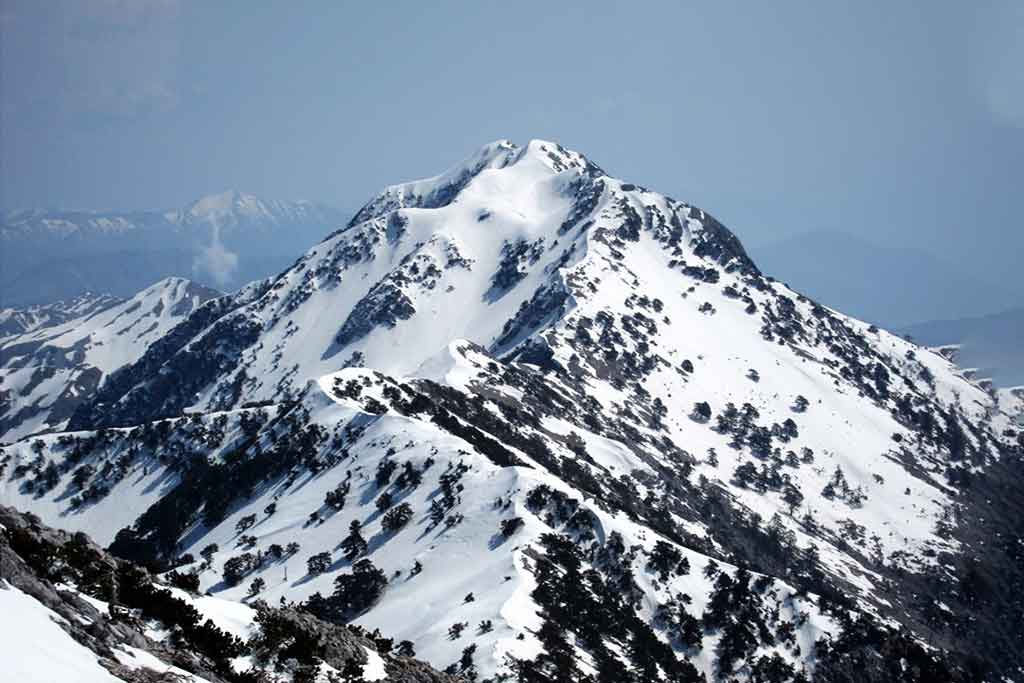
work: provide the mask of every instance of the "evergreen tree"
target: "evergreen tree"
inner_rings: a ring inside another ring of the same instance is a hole
[[[404,527],[413,518],[413,511],[411,507],[408,503],[403,502],[387,511],[382,518],[382,525],[385,530],[393,533]]]
[[[219,551],[219,545],[212,543],[203,548],[200,552],[200,556],[202,557],[206,565],[209,566],[212,562],[213,555]]]
[[[242,555],[231,558],[225,562],[222,573],[224,581],[230,586],[234,586],[240,583],[243,578],[254,569],[256,565],[255,556],[250,553],[243,553]]]
[[[345,556],[349,561],[353,561],[357,558],[365,554],[367,550],[367,544],[361,533],[361,523],[357,520],[353,520],[350,525],[350,530],[349,534],[342,542],[341,546]]]
[[[325,496],[325,505],[335,510],[340,510],[344,508],[346,497],[350,487],[350,483],[346,480],[333,489],[327,492]]]
[[[389,491],[385,491],[375,500],[375,505],[378,510],[383,512],[392,506],[393,502],[393,496]]]
[[[236,532],[240,534],[252,527],[256,521],[256,514],[252,514],[243,517],[238,521],[235,528]]]
[[[265,581],[260,577],[256,577],[251,583],[248,590],[248,597],[252,598],[259,594],[263,590],[265,586]]]
[[[339,683],[362,683],[366,680],[365,673],[365,665],[357,660],[354,656],[346,661],[345,665],[339,674]]]
[[[336,577],[334,591],[319,609],[319,616],[335,621],[346,623],[367,610],[378,601],[388,583],[383,571],[378,568],[368,559],[363,558],[354,564],[351,573],[344,573]]]
[[[790,515],[792,515],[802,504],[804,497],[800,490],[796,486],[791,483],[788,483],[783,486],[782,497],[789,509]]]
[[[309,575],[317,575],[326,572],[331,563],[331,555],[327,552],[321,552],[309,557],[307,561],[307,567]]]

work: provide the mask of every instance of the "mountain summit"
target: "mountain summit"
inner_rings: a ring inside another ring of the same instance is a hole
[[[722,273],[759,278],[756,268],[735,237],[704,211],[610,177],[582,156],[552,143],[533,141],[523,148],[504,141],[490,144],[438,177],[388,187],[359,210],[348,226],[317,245],[280,276],[244,290],[224,307],[214,326],[195,330],[198,336],[183,353],[160,359],[149,353],[143,363],[182,363],[172,379],[127,388],[121,395],[104,394],[104,425],[137,420],[136,399],[146,406],[145,415],[183,410],[199,393],[202,409],[224,409],[245,401],[270,400],[302,392],[307,381],[355,362],[387,372],[408,373],[448,346],[453,339],[465,338],[499,353],[513,349],[542,329],[556,324],[584,302],[641,290],[647,285],[624,262],[628,248],[648,259],[649,238],[662,260],[636,264],[648,272],[671,271],[712,285]],[[186,368],[200,365],[207,346],[222,367],[220,373],[197,377]],[[526,345],[532,348],[544,342],[539,336]],[[83,425],[94,419],[81,415]]]
[[[179,572],[220,598],[294,602],[321,619],[375,629],[439,668],[471,679],[549,681],[790,681],[997,680],[1020,671],[1021,635],[1002,628],[1024,616],[1019,543],[1022,438],[995,397],[938,354],[821,305],[762,274],[734,235],[703,210],[612,176],[580,154],[537,139],[524,146],[496,141],[437,177],[389,186],[281,274],[204,303],[81,402],[62,433],[46,434],[5,447],[0,500],[85,532],[123,557]]]
[[[199,223],[216,224],[228,228],[238,226],[242,229],[251,229],[257,226],[285,225],[304,222],[327,223],[338,219],[337,212],[322,205],[307,201],[292,201],[264,200],[254,195],[234,190],[229,190],[205,196],[193,202],[184,210],[168,214],[173,223],[185,225]]]

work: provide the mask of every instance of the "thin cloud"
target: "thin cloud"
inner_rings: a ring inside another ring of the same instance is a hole
[[[183,33],[179,0],[89,0],[85,2],[56,0],[48,3],[12,2],[4,7],[2,24],[5,39],[18,39],[19,49],[4,55],[8,62],[4,75],[17,76],[20,71],[36,71],[42,64],[50,73],[39,74],[38,83],[23,83],[34,91],[21,98],[48,103],[52,111],[72,118],[83,115],[121,119],[174,109],[181,101],[181,62]]]
[[[991,116],[999,122],[1024,128],[1024,24],[1024,5],[1014,2],[1003,2],[992,6],[988,12],[984,13],[972,41],[974,89],[979,95]]]

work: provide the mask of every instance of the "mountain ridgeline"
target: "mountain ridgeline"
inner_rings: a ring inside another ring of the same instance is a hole
[[[219,292],[182,278],[166,278],[125,300],[113,296],[85,294],[68,301],[22,309],[0,309],[0,440],[12,440],[38,431],[62,429],[81,402],[90,399],[109,373],[133,362],[153,343],[157,341],[206,302],[221,296]]]
[[[609,175],[579,153],[536,139],[525,145],[493,142],[440,176],[389,187],[279,275],[204,302],[94,386],[61,425],[5,446],[0,457],[0,502],[32,511],[53,524],[87,532],[118,556],[178,575],[221,599],[287,601],[317,619],[375,629],[451,676],[489,681],[997,681],[1022,675],[1024,605],[1022,457],[1018,394],[989,392],[939,354],[821,305],[763,274],[734,235],[703,210]]]

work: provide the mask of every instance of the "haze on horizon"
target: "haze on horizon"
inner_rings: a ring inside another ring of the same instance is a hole
[[[583,3],[447,6],[309,3],[295,9],[241,2],[201,3],[184,0],[3,1],[1,17],[0,207],[144,209],[181,206],[201,195],[230,187],[281,199],[307,198],[352,210],[385,184],[436,173],[491,139],[549,138],[583,152],[614,173],[709,209],[753,248],[809,232],[842,231],[879,245],[923,250],[974,279],[1024,296],[1019,260],[1024,244],[1018,200],[1024,152],[1024,6],[1014,2],[930,3],[927,11],[879,2],[844,4],[655,3],[595,6]]]

